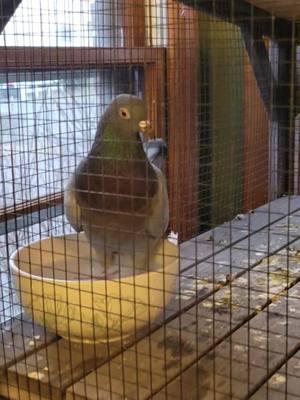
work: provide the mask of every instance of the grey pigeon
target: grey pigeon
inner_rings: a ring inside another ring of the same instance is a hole
[[[149,260],[163,237],[169,223],[169,206],[166,182],[162,172],[155,164],[158,154],[162,160],[166,154],[164,142],[159,139],[155,146],[153,141],[151,147],[154,152],[145,154],[149,151],[141,136],[147,133],[148,124],[146,107],[144,101],[135,96],[124,94],[115,98],[105,111],[98,125],[93,145],[88,155],[80,163],[69,179],[65,189],[65,213],[72,227],[78,232],[83,229],[105,270],[118,261],[122,267],[122,262],[128,264],[137,270],[149,268]]]

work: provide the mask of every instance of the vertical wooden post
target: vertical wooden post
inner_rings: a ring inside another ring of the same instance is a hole
[[[148,110],[148,118],[151,122],[156,137],[166,137],[166,89],[165,85],[166,65],[165,55],[154,62],[149,63],[145,62],[144,65],[144,97],[146,101]],[[123,18],[124,46],[127,48],[145,48],[147,44],[146,35],[146,0],[123,0]],[[152,34],[150,26],[150,38]],[[150,16],[150,24],[151,26],[151,14]]]
[[[168,0],[168,35],[167,62],[168,136],[169,158],[169,184],[171,229],[179,233],[179,240],[186,240],[196,234],[198,222],[197,213],[197,176],[198,168],[197,155],[198,151],[197,146],[197,48],[197,12],[172,0]]]
[[[196,233],[198,223],[197,212],[197,146],[196,142],[197,134],[196,102],[197,90],[197,52],[196,48],[197,38],[197,12],[172,0],[168,0],[168,35],[167,58],[166,63],[145,64],[145,96],[148,106],[150,119],[154,122],[156,136],[164,136],[168,127],[168,142],[169,154],[168,177],[169,184],[171,228],[179,234],[181,240],[188,239]],[[125,47],[142,47],[146,45],[145,14],[145,0],[124,0],[123,22]],[[165,86],[165,74],[167,70],[167,86]],[[167,92],[167,101],[164,100]]]
[[[300,193],[300,67],[299,69],[300,61],[300,47],[299,43],[296,47],[296,61],[295,59],[296,66],[295,89],[295,104],[296,102],[295,113],[296,116],[295,121],[295,147],[294,168],[294,182],[295,180],[294,194],[299,195]],[[296,37],[300,37],[300,26],[297,26],[296,33]]]
[[[199,228],[203,230],[232,219],[242,208],[243,186],[243,151],[244,141],[243,118],[243,97],[244,87],[243,64],[244,48],[240,30],[235,25],[210,16],[205,13],[199,12],[199,31],[200,83],[199,110],[201,118],[201,126],[199,138],[199,183],[198,187],[199,215]]]
[[[145,96],[148,107],[148,111],[149,119],[153,125],[155,136],[160,137],[166,138],[166,98],[165,91],[166,93],[165,79],[166,61],[165,57],[154,63],[150,63],[145,65]]]
[[[269,172],[268,174],[269,162],[269,132],[268,117],[248,55],[245,51],[244,62],[244,152],[244,210],[246,211],[257,207],[267,202],[268,196]]]
[[[146,31],[145,26],[145,0],[124,0],[123,7],[123,19],[124,41],[124,47],[145,47],[145,35]]]
[[[286,21],[276,20],[275,25],[274,38],[278,44],[278,83],[276,89],[276,106],[278,110],[278,147],[279,151],[278,158],[278,180],[279,194],[288,192],[293,193],[293,165],[294,159],[293,148],[294,126],[294,86],[293,59],[294,55],[293,36],[293,24]]]
[[[144,72],[145,80],[144,93],[148,108],[149,118],[153,125],[156,136],[163,137],[166,135],[165,117],[165,69],[166,67],[165,58],[161,58],[154,63],[144,63]],[[123,7],[123,18],[124,40],[124,44],[126,48],[146,47],[145,5],[145,0],[124,0]]]

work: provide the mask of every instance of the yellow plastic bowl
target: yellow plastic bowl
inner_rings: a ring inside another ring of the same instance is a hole
[[[14,284],[25,312],[30,315],[35,322],[45,326],[51,331],[65,338],[79,342],[91,343],[117,340],[131,335],[136,331],[152,323],[161,313],[171,299],[175,289],[178,272],[178,247],[166,240],[162,244],[152,259],[158,266],[155,270],[134,275],[126,273],[126,268],[121,268],[121,275],[112,271],[111,277],[107,279],[101,277],[99,264],[94,260],[95,256],[84,234],[80,233],[48,238],[30,244],[15,251],[10,258],[10,266],[14,280]]]

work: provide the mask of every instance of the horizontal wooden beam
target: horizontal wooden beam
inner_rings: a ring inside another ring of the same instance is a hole
[[[253,21],[259,21],[264,35],[270,35],[272,32],[272,15],[271,13],[252,4],[245,0],[234,0],[236,1],[228,0],[180,0],[180,2],[194,9],[203,11],[215,17],[235,23],[238,25],[245,23],[251,19]],[[290,21],[282,18],[276,18],[276,24],[283,25],[285,29],[290,29]]]
[[[279,1],[269,0],[248,0],[248,2],[258,7],[263,9],[276,16],[279,17],[291,20],[295,20],[299,19],[300,15],[300,2],[296,0],[283,0]]]
[[[43,48],[35,47],[0,47],[0,70],[4,71],[13,70],[48,70],[69,69],[94,68],[98,66],[104,66],[128,64],[133,65],[142,65],[152,63],[158,63],[165,59],[165,48],[159,48],[80,48],[74,47],[70,48],[48,47]]]
[[[51,195],[45,196],[38,199],[24,202],[15,205],[0,209],[0,223],[6,222],[10,220],[15,219],[23,215],[32,213],[58,205],[63,203],[63,193],[59,192]]]
[[[0,223],[0,236],[11,232],[15,232],[22,229],[32,226],[36,224],[40,224],[45,221],[58,217],[64,214],[64,209],[63,204],[59,204],[51,206],[47,206],[47,208],[41,208],[34,212],[24,213],[13,216],[11,213],[10,218]]]

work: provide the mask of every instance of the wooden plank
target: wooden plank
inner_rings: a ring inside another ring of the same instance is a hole
[[[300,200],[300,196],[290,196],[281,198],[260,207],[252,212],[239,216],[233,220],[223,224],[183,244],[182,243],[180,254],[183,259],[188,259],[195,262],[202,263],[212,256],[215,258],[218,253],[227,254],[222,251],[228,249],[227,253],[229,254],[233,246],[242,247],[251,251],[262,251],[262,247],[254,247],[250,244],[255,242],[256,235],[252,237],[252,234],[262,232],[272,225],[272,232],[283,235],[287,238],[291,235],[297,236],[298,229]],[[267,236],[265,236],[264,246],[268,243]],[[295,218],[295,224],[291,223],[291,218]],[[271,248],[276,249],[271,244]],[[259,240],[263,240],[260,236]]]
[[[37,394],[48,399],[54,400],[63,398],[63,392],[70,383],[79,379],[82,375],[94,369],[98,363],[104,360],[108,357],[108,350],[113,353],[120,349],[120,342],[108,348],[104,343],[96,346],[88,345],[74,344],[66,340],[61,339],[58,342],[51,344],[47,347],[33,354],[22,361],[10,367],[7,372],[7,381],[10,386],[26,390],[33,394]]]
[[[73,68],[71,69],[94,68],[98,66],[113,65],[143,65],[148,63],[159,62],[164,58],[165,49],[157,48],[141,48],[137,47],[131,48],[79,48],[73,47],[69,48],[49,47],[45,48],[27,47],[25,52],[23,47],[0,47],[0,70],[8,71],[41,69],[46,70],[55,70]]]
[[[297,208],[298,210],[299,204],[300,196],[284,196],[282,197],[277,199],[273,201],[269,202],[255,210],[256,211],[270,211],[270,213],[289,214],[290,212],[294,212]]]
[[[226,305],[228,301],[228,287],[221,288],[240,274],[241,277],[233,281],[232,297],[234,301],[234,310],[239,306],[239,313],[235,312],[235,324],[239,324],[248,314],[248,293],[252,294],[250,300],[251,312],[256,312],[256,307],[265,303],[267,283],[265,271],[268,266],[267,260],[259,264],[260,260],[266,257],[267,251],[275,252],[287,245],[287,240],[295,241],[290,257],[284,251],[269,258],[270,272],[274,271],[273,288],[270,292],[272,296],[285,287],[286,283],[294,280],[298,277],[296,258],[297,252],[300,248],[297,231],[293,237],[286,234],[286,221],[292,226],[300,225],[298,212],[300,197],[279,199],[271,205],[262,207],[258,211],[240,220],[236,220],[220,228],[220,234],[215,230],[215,236],[221,243],[204,240],[206,233],[196,241],[181,245],[181,274],[177,290],[172,303],[166,308],[165,313],[157,323],[157,331],[147,338],[147,331],[139,333],[142,345],[135,345],[136,337],[129,338],[125,343],[112,343],[108,348],[105,344],[94,346],[70,344],[67,340],[60,340],[27,357],[8,369],[8,384],[12,387],[17,386],[26,391],[28,387],[33,394],[42,394],[45,398],[62,399],[66,390],[72,385],[97,367],[105,364],[109,374],[108,360],[117,355],[127,347],[134,346],[124,354],[131,353],[136,347],[138,354],[157,341],[162,342],[164,337],[178,328],[178,324],[197,327],[197,334],[203,341],[202,350],[212,343],[211,331],[206,332],[205,329],[211,329],[213,318],[212,300],[214,299],[221,312],[217,317],[218,330],[224,335],[230,327]],[[86,387],[90,394],[95,393],[93,385],[87,386],[84,379],[75,388],[81,387],[80,392]],[[236,235],[236,243],[226,241],[230,236],[230,229],[236,232],[242,231],[241,236]],[[119,377],[123,359],[121,355],[111,363],[116,364]],[[250,232],[245,228],[248,224],[255,233],[257,226],[261,231],[248,238]],[[296,212],[290,219],[284,217],[283,211],[292,210]],[[287,278],[285,269],[289,259],[291,269],[290,274]],[[274,228],[274,235],[266,228],[270,220],[274,222],[270,229]],[[103,388],[104,382],[110,387],[107,377],[97,383]],[[188,337],[194,344],[196,335],[187,332]],[[276,211],[268,217],[268,208],[272,208]],[[195,263],[206,256],[206,260],[201,262],[196,268]],[[164,327],[164,318],[169,318],[169,323]],[[258,264],[249,275],[247,270]],[[186,314],[179,316],[185,307],[187,307]],[[163,347],[159,347],[159,354],[164,354]],[[136,390],[136,384],[129,390]],[[206,300],[198,305],[202,298]],[[158,385],[162,379],[158,377]],[[177,320],[172,321],[177,314]],[[92,377],[92,382],[98,382]],[[41,379],[34,379],[40,375]],[[276,272],[277,267],[282,269]],[[290,208],[285,204],[290,203]],[[171,374],[175,371],[171,369]]]
[[[274,400],[299,400],[300,396],[299,388],[300,382],[300,350],[295,355],[288,360],[286,364],[277,371],[268,381],[265,385],[260,388],[252,397],[253,400],[263,400],[267,398]]]
[[[45,330],[45,328],[33,323],[29,318],[22,314],[4,323],[0,327],[0,367],[1,375],[12,364],[39,349],[56,340],[56,335]]]
[[[272,258],[268,258],[252,269],[251,274],[245,273],[235,280],[230,285],[224,287],[153,333],[139,342],[111,361],[102,366],[69,388],[67,392],[67,399],[81,399],[85,390],[86,399],[106,398],[112,392],[116,398],[140,399],[149,398],[178,375],[198,358],[205,355],[209,349],[221,342],[232,332],[249,319],[258,318],[257,313],[266,306],[272,300],[276,300],[280,293],[300,279],[299,255],[289,256],[282,254],[277,254]],[[191,398],[189,392],[175,390],[176,393],[186,393],[187,399]],[[254,325],[255,329],[260,329],[267,325]],[[261,376],[261,371],[257,371],[257,378]],[[297,343],[297,339],[291,339],[293,344]],[[287,274],[287,264],[290,270]],[[296,288],[292,293],[294,297]]]
[[[246,399],[249,395],[249,391],[267,375],[271,369],[288,357],[288,352],[292,351],[299,346],[300,332],[300,313],[291,312],[298,306],[300,298],[300,284],[298,284],[288,292],[288,309],[286,295],[276,298],[277,301],[255,316],[249,323],[242,326],[210,352],[202,357],[198,363],[193,365],[153,398],[157,400],[164,399],[167,394],[169,399],[183,399],[200,398],[204,400],[209,400],[213,392],[217,399]],[[298,377],[288,375],[287,379],[291,379],[288,393],[294,396],[299,394],[299,372]],[[281,376],[283,371],[271,377],[271,384],[275,390],[277,382],[281,382],[282,395],[285,389]],[[250,399],[266,399],[266,391],[262,389],[260,395],[254,396]],[[269,392],[269,399],[277,399],[274,392]]]
[[[216,394],[216,399],[246,399],[250,389],[263,378],[271,368],[276,368],[276,365],[286,358],[288,353],[300,344],[299,330],[300,326],[299,315],[293,318],[287,317],[286,310],[287,297],[283,296],[251,320],[248,325],[243,326],[201,359],[198,363],[187,370],[154,398],[156,400],[163,399],[166,394],[172,399],[186,399],[195,398],[196,393],[201,393],[201,399],[206,400],[211,398],[212,393]],[[289,290],[289,302],[294,308],[299,302],[300,284]],[[296,386],[293,379],[294,388],[299,395],[299,379]],[[183,397],[179,397],[179,393],[184,393]],[[269,393],[270,399],[276,399]],[[267,397],[257,397],[264,400]],[[277,375],[272,379],[276,381]]]
[[[0,382],[0,393],[2,393],[4,397],[0,396],[0,400],[7,400],[5,399],[14,400],[21,400],[19,399],[26,400],[44,400],[39,394],[29,393],[27,390],[21,389],[19,387],[7,385]]]
[[[241,276],[250,269],[262,262],[261,260],[267,259],[268,254],[275,253],[269,257],[269,262],[286,262],[287,258],[296,253],[300,248],[300,243],[298,239],[291,245],[292,250],[288,256],[286,249],[281,251],[276,256],[276,252],[281,248],[286,245],[285,237],[271,236],[268,241],[266,234],[258,235],[252,239],[243,241],[240,246],[236,246],[202,262],[195,266],[184,269],[185,265],[183,264],[180,280],[181,296],[186,302],[189,298],[194,301],[204,289],[208,292],[214,284],[216,288],[227,283],[229,279],[234,280],[237,276]],[[188,258],[184,261],[188,264]],[[195,279],[199,283],[195,284]]]

